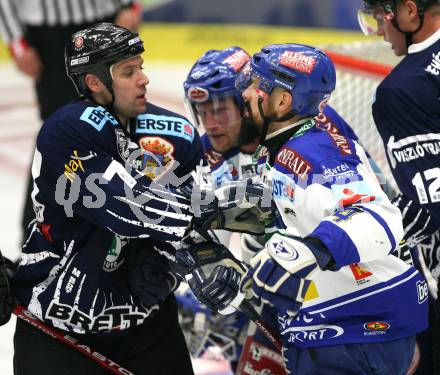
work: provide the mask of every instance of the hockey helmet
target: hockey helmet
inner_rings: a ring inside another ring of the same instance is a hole
[[[178,306],[179,322],[185,337],[189,351],[196,358],[206,356],[214,352],[216,357],[220,357],[229,361],[234,362],[238,361],[246,335],[249,320],[243,313],[239,312],[225,316],[210,310],[204,305],[199,303],[192,292],[186,284],[182,284],[175,294]]]
[[[381,20],[388,18],[398,30],[406,35],[408,44],[411,44],[411,35],[420,30],[423,25],[424,17],[424,11],[434,4],[439,4],[440,0],[413,0],[417,5],[420,23],[417,29],[412,32],[407,32],[401,29],[395,17],[397,13],[397,3],[402,0],[363,0],[363,7],[358,12],[358,21],[361,29],[365,35],[370,35],[378,33],[379,24],[383,21]],[[373,11],[382,8],[382,12],[377,13]]]
[[[336,74],[334,64],[324,52],[314,47],[300,44],[274,44],[263,47],[259,53],[254,54],[248,66],[243,68],[236,81],[236,87],[243,92],[252,82],[254,78],[258,78],[258,92],[262,100],[270,95],[275,87],[279,87],[288,91],[293,95],[292,110],[293,115],[306,116],[315,116],[322,111],[336,85]]]
[[[247,52],[241,48],[236,46],[232,46],[221,50],[210,50],[203,54],[196,62],[191,69],[183,85],[185,94],[185,105],[187,111],[195,125],[201,125],[195,106],[198,103],[203,103],[211,101],[217,101],[227,97],[232,97],[241,110],[243,107],[243,100],[240,92],[235,87],[235,80],[238,73],[250,58]]]
[[[71,79],[80,95],[87,95],[89,91],[84,79],[86,74],[90,73],[97,75],[111,93],[113,93],[112,86],[111,66],[116,63],[139,55],[144,52],[143,43],[138,34],[110,23],[100,23],[79,31],[73,34],[65,49],[65,62],[67,74]]]

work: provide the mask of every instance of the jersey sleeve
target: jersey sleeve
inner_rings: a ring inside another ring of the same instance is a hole
[[[316,228],[310,233],[310,237],[318,238],[327,248],[333,257],[338,268],[352,263],[367,262],[386,257],[395,250],[403,235],[402,220],[400,212],[388,199],[380,187],[375,177],[365,165],[354,159],[346,159],[342,160],[327,160],[318,165],[322,170],[324,183],[314,187],[316,200],[327,200],[327,202],[322,201],[321,205],[327,208],[328,215],[325,215]]]
[[[38,207],[40,198],[44,202],[54,202],[63,209],[66,216],[72,218],[78,216],[98,225],[109,229],[119,235],[127,237],[145,237],[150,236],[156,239],[170,241],[177,241],[181,239],[192,219],[190,202],[173,187],[156,184],[129,164],[113,157],[111,150],[114,142],[109,133],[104,130],[97,132],[93,130],[80,132],[71,127],[62,132],[53,131],[48,134],[44,132],[38,137],[37,148],[34,159],[33,173],[36,186],[34,197]],[[45,221],[44,205],[37,216],[40,221]]]

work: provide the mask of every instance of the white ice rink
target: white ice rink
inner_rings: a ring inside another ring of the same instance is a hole
[[[20,221],[25,189],[25,185],[34,145],[34,139],[40,125],[32,83],[29,79],[18,73],[12,65],[3,63],[0,67],[0,249],[4,255],[15,260],[19,255]],[[190,65],[186,64],[179,65],[157,64],[151,65],[145,64],[145,71],[150,79],[147,96],[150,101],[180,113],[185,114],[182,103],[183,91],[181,86]],[[0,375],[12,375],[13,346],[12,342],[15,319],[13,317],[7,325],[0,327]],[[196,375],[225,375],[230,373],[225,363],[218,363],[200,360],[195,362]]]

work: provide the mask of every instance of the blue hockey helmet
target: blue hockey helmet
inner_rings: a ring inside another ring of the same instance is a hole
[[[244,314],[238,311],[233,314],[227,315],[222,315],[216,312],[213,312],[204,305],[199,303],[193,293],[186,284],[182,284],[175,293],[178,307],[179,323],[183,331],[188,348],[193,357],[201,357],[211,352],[216,354],[231,362],[237,362],[240,356],[243,344],[246,337],[249,320]],[[219,349],[212,352],[211,349]]]
[[[186,108],[195,124],[200,125],[196,114],[194,104],[217,100],[228,97],[232,97],[241,110],[243,107],[243,100],[240,92],[235,87],[235,80],[238,73],[250,58],[249,54],[244,50],[237,46],[233,46],[220,50],[210,50],[203,54],[196,62],[191,69],[183,85],[185,94],[185,102]]]
[[[274,44],[263,47],[260,52],[254,54],[249,64],[243,68],[236,81],[236,86],[241,92],[249,86],[254,78],[259,78],[258,91],[262,99],[270,95],[276,86],[286,90],[292,94],[292,115],[307,116],[314,116],[321,112],[335,87],[336,81],[336,74],[334,64],[324,52],[314,47],[300,44]]]

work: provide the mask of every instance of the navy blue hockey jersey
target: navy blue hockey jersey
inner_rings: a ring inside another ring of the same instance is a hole
[[[422,43],[411,45],[408,50],[409,54],[400,62],[378,87],[373,105],[373,114],[376,125],[385,146],[388,160],[394,177],[401,192],[413,201],[429,210],[431,217],[430,222],[424,220],[424,226],[432,226],[434,230],[440,227],[440,74],[440,30]]]
[[[18,271],[12,282],[19,302],[39,318],[59,328],[80,333],[124,329],[140,324],[160,307],[158,303],[147,307],[132,295],[128,280],[130,273],[130,255],[139,250],[152,251],[157,244],[180,241],[192,219],[190,202],[172,186],[180,181],[173,172],[165,188],[146,176],[158,172],[167,157],[178,161],[180,177],[190,173],[201,159],[200,140],[194,128],[181,116],[149,104],[146,113],[136,118],[136,128],[141,129],[145,124],[155,131],[149,140],[160,152],[148,152],[148,147],[141,149],[129,139],[129,134],[106,109],[89,101],[79,100],[60,109],[45,122],[38,136],[32,169],[34,184],[32,196],[36,213],[36,222],[30,228],[29,237],[23,248]],[[151,118],[157,119],[155,129],[147,120]],[[142,145],[148,140],[133,135]],[[156,164],[154,171],[149,160],[155,157]]]

